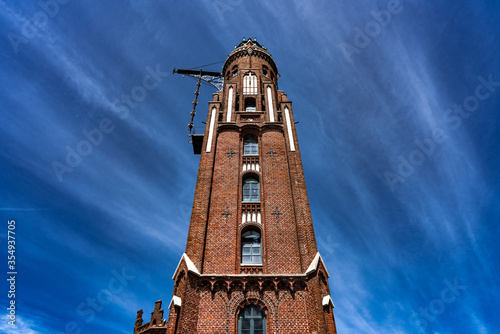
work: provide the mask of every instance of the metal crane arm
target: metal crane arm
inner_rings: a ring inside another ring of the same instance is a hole
[[[181,69],[174,68],[173,71],[174,75],[176,73],[184,75],[188,75],[192,77],[200,79],[210,85],[217,89],[218,91],[222,90],[223,84],[223,77],[222,73],[214,71],[201,70]]]

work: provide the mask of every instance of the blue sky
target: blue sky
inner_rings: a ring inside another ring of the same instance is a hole
[[[274,57],[281,75],[279,86],[293,102],[318,247],[329,270],[338,331],[343,334],[374,333],[498,333],[500,326],[499,231],[500,201],[500,5],[498,1],[287,1],[245,2],[241,0],[193,1],[59,1],[42,0],[43,7],[35,1],[0,1],[0,123],[0,217],[3,222],[0,234],[2,257],[7,265],[7,220],[16,219],[16,280],[17,329],[9,328],[5,315],[8,301],[6,280],[2,280],[0,333],[132,333],[136,311],[142,308],[148,315],[159,298],[167,308],[172,292],[172,275],[185,246],[199,160],[185,137],[196,82],[171,73],[173,67],[192,67],[223,61],[242,37],[256,36]],[[203,86],[195,125],[202,125],[213,89]],[[77,159],[69,153],[78,149],[85,155]],[[86,134],[95,140],[91,146],[85,145]],[[207,68],[221,70],[221,63]],[[97,128],[105,131],[100,138]]]

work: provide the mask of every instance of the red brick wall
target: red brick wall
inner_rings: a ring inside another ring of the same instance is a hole
[[[213,184],[210,202],[210,215],[208,223],[206,248],[204,260],[203,273],[210,274],[220,274],[235,273],[238,235],[238,224],[240,220],[238,216],[239,206],[238,196],[240,185],[240,178],[239,145],[240,147],[239,133],[234,131],[224,131],[217,134],[217,147],[215,155],[215,162],[213,172]],[[226,210],[226,206],[231,214],[226,218],[221,214]],[[238,153],[230,158],[226,153],[231,150]]]
[[[267,252],[267,273],[281,273],[279,274],[292,273],[296,274],[302,273],[295,213],[288,162],[287,149],[285,145],[283,132],[277,130],[271,129],[263,132],[261,141],[262,151],[262,184],[265,214],[265,219],[264,226],[266,233],[265,245]],[[277,206],[281,214],[278,219],[272,214]],[[271,147],[276,154],[272,155],[265,153],[271,151]]]

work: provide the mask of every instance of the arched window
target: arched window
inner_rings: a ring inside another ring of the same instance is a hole
[[[243,93],[244,95],[251,94],[257,94],[257,78],[254,73],[250,72],[243,77]]]
[[[245,111],[256,111],[256,102],[255,98],[246,98],[245,101]]]
[[[242,264],[262,265],[261,239],[261,236],[259,231],[255,229],[250,229],[245,231],[242,235]]]
[[[232,71],[232,75],[233,77],[237,75],[238,75],[238,67],[236,64],[234,67],[233,65]]]
[[[258,202],[260,199],[259,192],[260,194],[259,187],[259,181],[253,178],[248,178],[243,181],[243,201],[246,202]]]
[[[258,155],[258,141],[256,137],[252,136],[249,136],[245,138],[243,144],[243,155]]]
[[[238,319],[238,334],[266,334],[266,318],[260,307],[256,305],[247,305],[241,312]]]

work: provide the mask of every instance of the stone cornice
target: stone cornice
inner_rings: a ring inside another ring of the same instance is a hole
[[[229,131],[242,131],[243,128],[253,128],[257,130],[262,133],[271,130],[278,130],[283,133],[283,124],[280,122],[268,122],[260,123],[254,122],[256,123],[250,123],[238,124],[234,122],[222,122],[218,124],[218,132]]]

